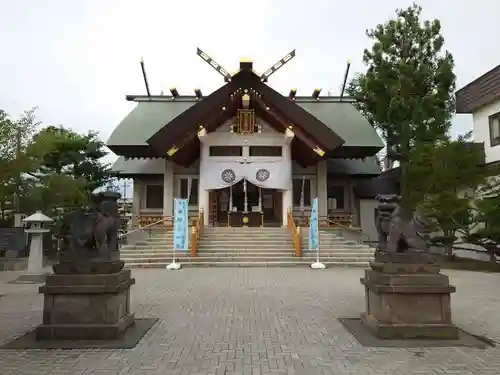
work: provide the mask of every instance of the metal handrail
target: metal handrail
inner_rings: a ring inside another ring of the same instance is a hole
[[[149,228],[164,222],[170,219],[170,217],[166,217],[156,222],[140,227],[137,228],[127,232],[123,233],[119,235],[119,238],[122,238],[127,236],[130,234],[137,232],[146,228]]]
[[[335,227],[345,228],[354,231],[361,231],[363,230],[359,227],[345,225],[343,224],[339,221],[333,220],[328,217],[320,217],[320,220],[325,221],[325,222],[330,224],[334,224]]]
[[[287,209],[287,225],[289,230],[290,230],[292,237],[292,241],[294,246],[295,256],[300,257],[301,255],[301,238],[300,227],[297,227],[292,214],[292,208]]]
[[[344,229],[349,230],[355,232],[368,239],[370,239],[370,236],[365,233],[361,227],[357,227],[349,226],[344,225],[339,222],[335,221],[332,220],[327,217],[320,217],[320,220],[324,220],[325,222],[335,224],[334,228]],[[364,242],[363,239],[362,242]]]
[[[190,255],[191,257],[195,257],[196,255],[198,243],[201,235],[203,235],[204,225],[204,211],[202,207],[199,211],[199,215],[196,221],[196,226],[195,224],[192,228],[191,235],[191,244]]]

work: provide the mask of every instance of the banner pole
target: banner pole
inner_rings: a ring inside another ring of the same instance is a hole
[[[322,263],[320,263],[319,258],[320,245],[319,222],[319,199],[315,198],[313,205],[314,205],[312,215],[314,214],[314,219],[311,217],[309,231],[313,230],[315,234],[316,238],[316,262],[309,266],[313,269],[324,269],[327,267]]]
[[[188,209],[188,199],[180,199],[174,198],[174,219],[172,231],[173,242],[172,251],[172,263],[166,266],[166,270],[177,270],[181,268],[181,264],[176,262],[175,255],[176,247],[178,247],[177,242],[177,236],[184,234],[183,238],[182,245],[187,251],[188,231],[187,233],[188,222],[187,224],[188,217],[187,213]]]
[[[319,213],[318,216],[318,220],[316,220],[316,228],[318,240],[318,244],[316,254],[316,263],[320,264],[319,260],[320,242],[319,224]],[[319,206],[318,209],[319,211]]]

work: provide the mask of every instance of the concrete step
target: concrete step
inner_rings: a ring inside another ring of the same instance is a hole
[[[146,239],[148,240],[140,241],[136,242],[136,244],[153,243],[160,242],[169,242],[173,241],[173,237],[167,238],[151,237],[153,238]]]
[[[215,253],[219,254],[250,253],[262,254],[263,253],[293,253],[294,251],[292,246],[288,247],[272,247],[274,246],[266,247],[267,246],[257,247],[250,246],[245,248],[219,247],[212,248],[208,247],[198,247],[197,253]],[[331,253],[338,254],[342,253],[359,254],[374,254],[373,250],[369,248],[360,248],[341,247],[337,248],[322,248],[319,253],[324,254]],[[120,251],[122,255],[129,254],[139,254],[162,253],[171,253],[173,249],[170,247],[147,247],[149,248],[127,249],[123,249]],[[315,254],[315,251],[310,251],[306,249],[302,249],[302,253],[311,253]]]
[[[204,255],[222,255],[233,256],[239,254],[246,256],[265,256],[270,255],[277,256],[287,254],[294,254],[293,250],[283,251],[282,250],[278,251],[257,251],[253,250],[245,251],[202,251],[198,250],[197,253],[198,256]],[[326,256],[328,255],[343,256],[364,256],[368,255],[373,256],[373,252],[369,251],[351,251],[347,250],[339,251],[333,251],[323,250],[319,252],[321,257],[322,255]],[[316,251],[304,251],[301,256],[316,256]]]
[[[271,244],[257,244],[253,243],[243,244],[210,244],[200,243],[198,246],[198,251],[206,250],[207,251],[238,251],[236,250],[247,251],[251,250],[260,251],[268,251],[293,250],[293,243]],[[173,246],[172,244],[155,244],[153,245],[145,245],[133,246],[125,248],[121,248],[121,252],[134,251],[145,251],[149,250],[160,251],[171,251]],[[359,246],[347,245],[339,245],[333,246],[325,246],[321,248],[321,251],[358,251],[375,252],[372,248],[360,245]],[[302,251],[308,251],[308,249],[302,246]]]
[[[175,258],[180,262],[198,263],[209,262],[237,262],[241,263],[256,262],[281,262],[283,263],[299,261],[306,261],[311,263],[315,261],[317,257],[301,257],[299,258],[288,255],[283,257],[282,256],[276,257],[277,256],[262,257],[236,256],[214,257],[199,256],[194,258],[185,258],[181,257]],[[321,257],[320,261],[325,261],[348,262],[358,262],[362,261],[367,262],[371,261],[373,257],[365,257],[361,258],[357,257]],[[134,263],[136,260],[143,263],[162,263],[171,261],[172,256],[167,256],[163,257],[150,257],[146,259],[134,258],[125,260],[127,264]]]
[[[229,230],[225,231],[224,230],[220,231],[204,231],[203,233],[207,235],[217,235],[215,236],[223,235],[237,235],[241,236],[256,235],[263,235],[261,236],[270,235],[289,235],[291,234],[287,231],[235,231]]]
[[[286,251],[279,250],[281,251],[196,251],[196,257],[205,257],[209,256],[214,257],[248,257],[287,257],[291,256],[295,257],[294,252],[290,250]],[[321,251],[319,256],[330,257],[334,256],[337,257],[373,257],[373,252],[347,251]],[[146,251],[121,253],[121,258],[155,257],[153,256],[172,256],[172,250],[165,251]],[[312,251],[306,251],[302,253],[302,257],[316,257],[316,252]],[[188,256],[189,252],[175,251],[176,256],[184,257]]]
[[[302,248],[304,252],[301,258],[294,257],[292,237],[286,228],[252,228],[206,227],[197,249],[197,257],[189,258],[189,252],[176,252],[176,259],[186,267],[290,267],[294,266],[307,267],[316,260],[316,253],[307,251],[307,233],[303,234]],[[127,267],[144,267],[165,268],[172,261],[172,247],[173,243],[172,232],[156,232],[150,239],[131,245],[123,246],[121,250],[122,258],[125,262]],[[367,267],[373,258],[374,250],[368,246],[347,240],[334,234],[321,232],[321,245],[320,260],[328,266],[358,266]]]
[[[229,256],[232,255],[239,254],[247,256],[265,256],[270,255],[277,256],[287,254],[294,254],[293,250],[283,251],[284,250],[279,250],[274,251],[270,250],[256,250],[249,250],[247,251],[214,251],[198,250],[197,253],[198,256],[205,255],[225,255]],[[364,256],[368,255],[373,256],[373,252],[369,251],[350,251],[345,249],[342,251],[333,251],[323,250],[319,253],[325,256],[329,255],[344,256]],[[303,256],[316,256],[316,252],[303,251]]]
[[[267,262],[264,261],[260,262],[239,262],[229,261],[227,262],[199,262],[187,263],[180,262],[183,267],[305,267],[309,267],[311,263],[310,261],[275,262],[271,261]],[[321,262],[328,267],[368,267],[370,263],[365,261],[357,262],[343,262],[333,261],[329,262],[325,261]],[[126,267],[131,268],[165,268],[171,261],[160,263],[144,263],[140,262],[127,264]]]
[[[248,243],[218,243],[220,244],[212,243],[202,243],[198,245],[199,250],[200,249],[245,249],[254,248],[259,249],[257,248],[272,249],[293,249],[293,243],[265,243],[259,244],[252,242]]]
[[[278,233],[223,233],[217,234],[213,233],[205,233],[200,237],[203,238],[215,239],[222,238],[228,238],[245,240],[252,239],[261,239],[266,240],[264,239],[283,238],[292,238],[292,236],[288,234]]]
[[[224,231],[248,231],[246,232],[255,231],[275,232],[284,231],[288,231],[288,228],[280,227],[239,227],[219,226],[215,227],[211,226],[205,226],[204,229],[206,231],[213,231],[217,232]]]
[[[232,255],[236,254],[251,255],[261,255],[272,254],[276,255],[285,254],[294,254],[293,249],[263,249],[233,250],[215,250],[198,249],[196,254],[209,254],[216,255],[223,254]],[[366,250],[348,249],[331,250],[323,249],[319,254],[356,255],[363,256],[368,254],[373,255],[373,251]],[[128,250],[120,252],[122,256],[133,255],[142,255],[147,256],[153,254],[172,254],[172,249],[164,249],[160,250],[156,249],[147,249],[145,250]],[[309,251],[307,250],[302,252],[302,254],[311,254],[315,255],[316,251]],[[183,251],[176,251],[176,254],[183,254]]]
[[[218,242],[222,241],[227,242],[245,242],[251,240],[251,241],[266,242],[292,241],[292,237],[287,235],[288,236],[268,235],[264,236],[260,236],[222,235],[209,235],[205,234],[205,235],[201,237],[201,241],[205,241]],[[336,238],[334,239],[321,239],[321,244],[340,244],[359,245],[360,243],[350,240]],[[174,237],[167,238],[163,238],[153,237],[153,238],[146,240],[136,242],[135,244],[157,243],[168,242],[172,242]],[[307,237],[300,242],[304,245],[307,245]]]
[[[243,237],[254,236],[259,237],[282,236],[291,236],[290,232],[277,231],[273,232],[265,231],[217,231],[219,232],[213,231],[206,231],[202,234],[209,236],[234,236]]]
[[[267,257],[287,257],[294,256],[292,251],[288,252],[197,252],[196,258],[207,257],[250,257],[254,258]],[[172,257],[172,251],[166,251],[162,252],[151,252],[129,253],[122,253],[120,258],[125,259],[149,258],[160,257]],[[346,252],[321,252],[319,257],[332,258],[330,257],[347,258],[372,258],[374,253]],[[303,253],[302,258],[313,258],[317,255],[314,253]],[[181,257],[188,257],[188,255],[184,255],[180,252],[176,252],[176,256]]]
[[[348,240],[340,238],[328,239],[326,239],[320,238],[320,243],[321,245],[334,244],[339,244],[356,245],[360,245],[360,243],[352,240]],[[308,241],[307,237],[302,239],[301,244],[303,245],[307,245]]]
[[[200,242],[208,242],[212,243],[225,242],[241,242],[245,243],[250,241],[252,242],[267,243],[271,243],[275,242],[277,243],[285,241],[290,243],[292,240],[291,236],[280,236],[264,237],[248,236],[244,237],[222,236],[204,236],[200,238]]]

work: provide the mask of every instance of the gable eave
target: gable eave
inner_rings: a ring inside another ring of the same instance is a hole
[[[253,89],[259,93],[262,99],[266,104],[275,109],[289,120],[296,126],[300,127],[301,129],[312,137],[328,151],[334,150],[344,144],[345,140],[323,122],[309,112],[302,108],[293,101],[277,92],[269,86],[262,82],[257,75],[251,78],[251,85]]]
[[[195,130],[214,110],[219,110],[231,101],[231,96],[236,90],[235,84],[232,81],[227,83],[206,97],[200,100],[171,120],[167,122],[153,135],[146,142],[157,150],[167,150],[176,145],[176,142]]]
[[[455,93],[456,103],[456,112],[460,114],[469,114],[476,111],[482,107],[500,99],[500,65],[498,65],[460,89]]]
[[[106,145],[115,155],[122,156],[128,158],[154,158],[163,156],[154,149],[148,145]]]

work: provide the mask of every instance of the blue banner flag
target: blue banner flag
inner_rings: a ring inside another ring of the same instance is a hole
[[[312,207],[309,226],[308,247],[309,250],[317,250],[319,247],[319,241],[318,218],[318,198],[315,198],[312,203]]]
[[[188,243],[189,239],[188,234],[188,203],[187,199],[182,199],[174,198],[174,212],[173,235],[173,246],[174,250],[184,251],[188,251]]]

